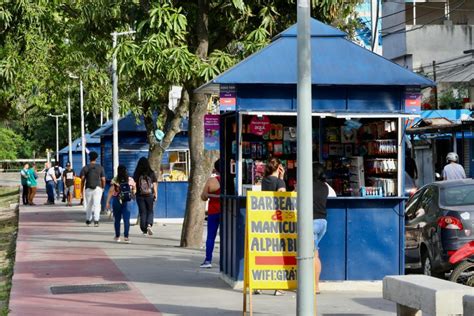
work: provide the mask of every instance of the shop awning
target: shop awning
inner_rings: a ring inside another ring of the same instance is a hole
[[[316,20],[312,18],[311,23],[312,67],[312,85],[328,85],[351,86],[355,85],[382,86],[403,86],[424,87],[435,86],[434,82],[392,62],[346,39],[343,32]],[[296,25],[293,26],[276,36],[272,43],[239,63],[199,88],[197,92],[205,93],[216,92],[219,84],[297,84],[297,48]]]
[[[427,120],[432,122],[429,124],[418,124],[405,130],[407,134],[437,134],[459,132],[469,132],[473,131],[474,127],[474,120],[462,121],[459,123],[454,123],[449,120],[441,118],[442,119],[425,119],[419,122],[423,122],[428,123]]]
[[[313,112],[311,116],[318,117],[323,117],[321,118],[329,117],[345,119],[376,118],[401,118],[412,119],[417,118],[421,115],[417,114],[400,112],[363,112],[365,113],[357,112]],[[279,112],[257,111],[241,111],[240,113],[244,115],[255,115],[260,116],[264,115],[277,116],[296,116],[298,112]]]

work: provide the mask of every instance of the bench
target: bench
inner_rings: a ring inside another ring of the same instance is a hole
[[[423,311],[423,315],[429,314],[434,316],[463,315],[463,297],[466,295],[474,295],[474,288],[466,286],[445,280],[423,275],[405,275],[401,276],[388,276],[383,279],[383,298],[397,303],[397,315],[402,316],[419,316]]]

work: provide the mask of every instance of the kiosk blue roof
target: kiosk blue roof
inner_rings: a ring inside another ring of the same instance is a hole
[[[135,132],[142,133],[146,133],[146,129],[144,124],[143,117],[137,118],[133,113],[128,113],[127,115],[119,119],[118,124],[118,128],[119,132],[133,133]],[[103,136],[112,135],[113,131],[113,127],[112,120],[109,120],[92,134],[93,137],[99,137]],[[180,126],[181,131],[188,131],[188,119],[183,119]]]
[[[405,86],[426,87],[436,85],[433,81],[410,71],[346,39],[346,33],[325,24],[312,18],[311,23],[312,85],[327,85],[350,86],[356,85],[379,86]],[[197,91],[216,90],[215,84],[297,84],[297,29],[295,24],[274,38],[268,46],[250,56],[204,85],[197,89]]]
[[[86,147],[87,149],[87,145],[98,144],[100,144],[100,138],[94,137],[90,134],[85,134],[86,142]],[[82,150],[81,142],[81,138],[79,137],[72,142],[72,150],[73,152]],[[66,146],[59,151],[60,154],[63,154],[68,153],[69,149],[69,146]]]

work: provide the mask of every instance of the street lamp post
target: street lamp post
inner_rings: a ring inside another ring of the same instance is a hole
[[[298,162],[297,179],[298,231],[297,239],[298,247],[297,251],[298,275],[297,302],[297,315],[311,315],[315,314],[314,307],[314,268],[313,264],[314,256],[312,204],[313,204],[312,155],[312,108],[311,103],[312,99],[311,54],[310,13],[310,0],[298,0],[297,5],[297,127],[297,150]]]
[[[69,163],[71,164],[71,168],[73,168],[72,148],[72,136],[71,117],[71,103],[69,89],[68,87],[68,149]]]
[[[80,102],[81,122],[81,145],[82,166],[83,168],[86,164],[85,145],[86,142],[85,135],[84,110],[83,89],[83,82],[81,78],[71,73],[69,73],[69,77],[72,79],[79,79],[80,81]],[[70,158],[72,162],[72,152],[70,152]],[[70,145],[70,150],[72,150],[71,145],[72,147],[72,142]]]
[[[112,74],[112,85],[113,83],[112,92],[112,96],[113,100],[112,109],[113,131],[113,173],[115,177],[117,174],[117,170],[119,163],[119,157],[118,134],[118,122],[119,116],[118,93],[118,85],[117,62],[117,58],[115,50],[117,44],[117,40],[118,36],[134,34],[137,31],[128,31],[124,32],[112,32],[113,45],[113,49]]]
[[[59,130],[58,125],[59,121],[59,117],[63,117],[65,115],[63,114],[58,115],[48,114],[50,117],[54,117],[56,120],[56,162],[60,161],[59,160]]]
[[[81,150],[82,162],[82,166],[83,168],[86,164],[85,146],[86,146],[85,132],[84,113],[83,93],[83,82],[81,78],[80,83],[80,102],[81,122]]]

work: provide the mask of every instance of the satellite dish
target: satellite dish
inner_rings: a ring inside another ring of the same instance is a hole
[[[156,139],[160,142],[161,142],[164,136],[164,132],[158,129],[156,130],[155,130],[154,134]]]

